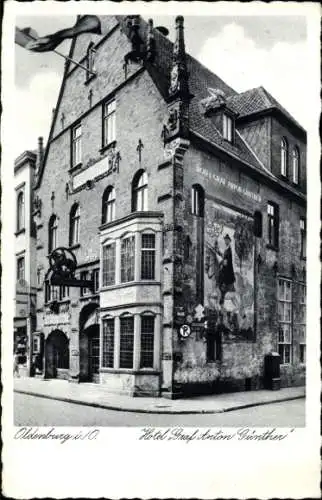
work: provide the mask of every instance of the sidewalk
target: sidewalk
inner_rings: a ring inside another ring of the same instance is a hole
[[[282,389],[278,391],[263,390],[214,395],[200,396],[188,399],[170,400],[162,398],[144,397],[132,397],[108,393],[103,385],[87,383],[78,384],[56,379],[45,380],[33,378],[15,378],[14,383],[14,392],[89,406],[114,410],[145,413],[184,414],[218,413],[236,410],[249,407],[297,399],[305,397],[305,387],[295,387]]]

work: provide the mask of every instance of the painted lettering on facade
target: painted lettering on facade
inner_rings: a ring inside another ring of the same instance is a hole
[[[220,176],[213,172],[205,168],[198,166],[196,168],[197,172],[206,178],[215,182],[233,191],[241,194],[255,201],[259,202],[263,201],[260,195],[251,191],[245,187],[235,183],[231,181],[225,177]]]
[[[253,224],[252,219],[242,215],[233,210],[229,209],[208,201],[206,205],[205,222],[205,269],[204,278],[205,294],[205,305],[211,316],[210,329],[220,329],[229,336],[236,336],[251,340],[254,334],[254,247]]]

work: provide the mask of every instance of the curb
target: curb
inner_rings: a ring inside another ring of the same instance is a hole
[[[157,409],[128,408],[117,406],[110,404],[82,401],[75,399],[63,397],[59,397],[43,394],[36,393],[28,390],[15,389],[13,392],[42,398],[75,404],[97,408],[106,409],[117,411],[137,413],[158,414],[176,414],[180,415],[187,414],[216,414],[234,411],[247,408],[277,403],[305,398],[305,395],[293,396],[285,397],[278,400],[263,401],[241,404],[237,406],[210,410],[181,410],[177,411],[169,410],[158,411]]]

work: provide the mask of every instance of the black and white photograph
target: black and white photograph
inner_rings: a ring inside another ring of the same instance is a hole
[[[5,364],[11,381],[12,433],[15,449],[29,445],[37,456],[37,445],[49,452],[56,435],[66,450],[79,438],[76,455],[96,445],[104,431],[135,433],[142,454],[163,446],[162,454],[173,454],[177,443],[183,456],[192,452],[193,441],[205,447],[205,461],[227,440],[243,441],[249,446],[285,446],[299,432],[303,443],[310,425],[308,372],[312,358],[311,387],[320,385],[313,355],[318,356],[318,268],[308,286],[310,270],[318,267],[318,214],[310,218],[310,203],[318,209],[318,159],[310,133],[318,123],[319,101],[312,105],[307,75],[319,75],[310,68],[310,27],[318,25],[319,15],[313,4],[276,10],[273,3],[258,10],[215,6],[207,14],[181,6],[153,10],[153,2],[129,13],[115,5],[109,9],[64,5],[35,9],[18,6],[10,14],[12,101],[3,107],[11,126],[10,162],[2,163],[2,207],[5,234],[2,238],[3,300],[11,302],[12,318],[6,324]],[[319,497],[318,477],[305,486],[304,474],[296,497]],[[268,493],[249,488],[249,497],[270,498]],[[209,486],[201,498],[214,498],[218,493]],[[6,289],[8,268],[3,259],[10,261],[11,282]],[[73,496],[70,489],[58,490],[57,496]],[[272,488],[272,497],[289,490]],[[120,487],[119,494],[110,493],[113,499],[125,495]],[[9,214],[5,213],[5,200],[9,200]],[[186,498],[179,490],[171,495]],[[266,458],[276,455],[271,448]],[[141,496],[134,487],[132,496]]]

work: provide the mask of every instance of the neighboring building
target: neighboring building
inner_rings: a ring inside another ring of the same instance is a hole
[[[36,323],[36,275],[35,271],[36,251],[36,237],[34,224],[32,215],[33,189],[37,155],[31,151],[25,151],[15,160],[14,171],[15,203],[15,278],[16,285],[15,302],[14,333],[14,351],[19,354],[18,360],[21,366],[22,371],[29,375],[31,365],[30,350],[32,339],[32,332],[34,331]]]
[[[101,16],[103,35],[82,35],[72,42],[70,57],[95,68],[96,76],[70,64],[66,66],[45,155],[37,177],[36,200],[41,209],[35,215],[37,230],[37,334],[44,349],[44,376],[103,383],[109,391],[138,395],[145,394],[170,396],[203,391],[203,385],[216,390],[219,378],[226,383],[227,390],[241,386],[241,382],[256,376],[262,385],[264,356],[273,350],[280,353],[282,385],[304,383],[305,367],[306,140],[306,132],[262,87],[239,94],[185,52],[183,18],[176,18],[176,40],[174,44],[166,38],[164,28],[157,29],[137,16]],[[51,286],[47,256],[57,247],[67,247],[77,256],[77,277],[94,281],[94,290]]]

